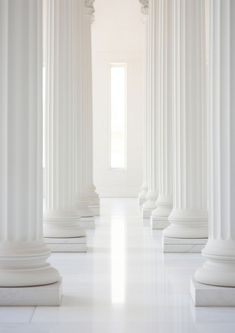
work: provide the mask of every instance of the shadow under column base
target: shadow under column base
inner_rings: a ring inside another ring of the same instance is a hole
[[[166,253],[200,253],[205,246],[207,242],[207,238],[200,238],[196,239],[188,238],[179,238],[167,237],[163,235],[163,252]]]

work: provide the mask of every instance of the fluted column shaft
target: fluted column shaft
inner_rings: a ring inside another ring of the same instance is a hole
[[[92,105],[92,74],[91,51],[91,25],[94,13],[93,0],[79,0],[82,14],[80,18],[80,28],[82,32],[80,36],[81,42],[80,69],[79,67],[80,77],[80,115],[76,124],[79,136],[76,155],[76,166],[78,174],[78,179],[76,183],[76,205],[82,217],[89,217],[94,216],[93,207],[99,207],[99,198],[96,192],[93,183],[93,138]]]
[[[152,213],[152,227],[162,229],[168,225],[168,217],[172,209],[172,159],[172,117],[174,102],[174,42],[173,38],[174,20],[174,0],[164,0],[161,4],[161,14],[162,18],[161,25],[162,23],[160,37],[155,35],[155,38],[160,38],[160,45],[161,49],[160,60],[160,72],[155,74],[160,76],[161,86],[160,84],[159,105],[155,110],[159,122],[158,139],[155,144],[159,146],[159,165],[158,169],[159,175],[159,195],[156,204],[156,208]],[[159,18],[155,16],[155,20],[159,20]]]
[[[174,128],[173,133],[173,147],[174,152],[173,159],[173,176],[174,180],[173,189],[173,211],[169,217],[170,225],[164,232],[164,235],[168,237],[185,238],[207,238],[207,184],[206,161],[206,124],[205,89],[205,11],[204,0],[175,0],[175,7],[176,11],[175,16],[176,21],[175,26],[176,55],[175,58],[176,74],[175,89],[175,105],[173,115]]]
[[[99,215],[99,211],[100,201],[99,196],[96,191],[96,188],[94,184],[93,173],[93,113],[92,94],[93,96],[92,89],[92,52],[91,29],[91,25],[94,19],[94,4],[93,6],[95,0],[85,0],[85,17],[86,39],[85,37],[87,55],[86,59],[87,69],[86,75],[87,81],[87,96],[86,94],[87,102],[87,112],[88,132],[87,130],[88,139],[87,137],[88,149],[87,148],[88,155],[87,159],[88,165],[87,172],[88,193],[89,203],[88,205],[93,214]]]
[[[45,141],[45,153],[46,201],[44,217],[45,233],[45,237],[78,237],[84,235],[78,224],[79,220],[79,214],[75,206],[76,184],[77,177],[76,160],[76,135],[77,131],[76,124],[77,114],[80,108],[80,91],[79,52],[82,52],[80,42],[81,30],[78,25],[82,16],[80,5],[81,0],[47,0],[44,2],[46,17],[45,21],[46,27],[46,94],[45,117],[46,136]]]
[[[0,136],[0,153],[1,157],[0,170],[0,287],[11,287],[44,285],[56,282],[60,279],[58,272],[46,262],[50,253],[43,242],[42,231],[42,32],[42,3],[38,0],[10,0],[0,0]]]
[[[142,6],[141,10],[144,16],[145,29],[146,33],[145,32],[146,37],[145,46],[145,99],[144,118],[143,116],[144,123],[143,128],[144,126],[143,151],[143,181],[138,197],[139,205],[142,206],[146,200],[147,195],[148,191],[148,164],[149,160],[148,147],[147,143],[148,141],[148,129],[147,127],[148,123],[147,118],[148,120],[148,110],[149,112],[148,104],[148,100],[149,82],[148,77],[149,79],[149,71],[148,73],[149,65],[148,66],[149,58],[149,38],[148,34],[149,28],[149,20],[148,16],[149,8],[149,0],[139,0],[142,5]]]
[[[158,195],[158,146],[157,142],[158,130],[158,122],[156,108],[158,107],[160,90],[160,82],[158,74],[160,69],[160,40],[161,18],[160,11],[161,5],[161,1],[159,0],[154,1],[150,0],[149,5],[148,42],[149,51],[148,66],[148,73],[149,77],[148,80],[149,84],[148,89],[149,91],[147,97],[148,101],[147,120],[147,145],[148,163],[149,165],[147,171],[149,179],[148,190],[146,198],[147,199],[143,206],[142,210],[144,218],[149,218],[152,212],[156,207],[156,202]],[[155,20],[157,16],[160,20]],[[158,38],[154,37],[158,36]]]
[[[209,239],[203,253],[207,260],[205,264],[196,272],[195,276],[196,280],[202,283],[220,286],[231,287],[235,287],[235,210],[234,206],[235,198],[235,163],[235,118],[234,114],[235,104],[235,5],[234,0],[214,0],[210,2],[210,25],[209,46],[210,50],[209,73],[210,100],[209,109],[209,117],[210,123],[209,134],[209,149],[210,153],[209,174]]]

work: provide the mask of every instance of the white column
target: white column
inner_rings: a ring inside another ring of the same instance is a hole
[[[43,242],[42,231],[42,91],[42,8],[41,1],[23,0],[0,0],[0,136],[0,153],[1,157],[0,170],[0,305],[55,305],[59,303],[59,283],[60,277],[57,271],[46,262],[50,252]],[[51,299],[49,299],[48,293],[51,293]]]
[[[143,123],[144,130],[143,151],[143,181],[138,197],[138,201],[140,206],[142,206],[146,200],[146,198],[148,191],[148,177],[147,173],[148,167],[148,157],[149,155],[147,151],[147,142],[148,140],[147,135],[148,131],[147,127],[148,111],[149,111],[148,104],[148,97],[147,99],[148,94],[149,84],[148,80],[149,78],[149,74],[148,70],[149,68],[148,64],[149,56],[149,44],[148,40],[149,36],[148,37],[149,25],[148,18],[149,0],[139,0],[142,6],[141,8],[141,12],[143,13],[145,20],[146,35],[145,48],[145,99],[144,120],[144,125]]]
[[[85,21],[84,26],[85,27],[84,42],[85,43],[84,48],[86,51],[85,64],[84,68],[86,68],[85,75],[84,79],[86,79],[86,98],[85,100],[86,104],[85,108],[87,117],[87,141],[86,139],[87,147],[87,176],[88,198],[88,207],[91,211],[93,215],[99,215],[99,210],[100,202],[98,194],[96,192],[96,188],[93,181],[93,117],[92,94],[92,53],[91,30],[91,25],[94,19],[94,0],[85,0],[85,13],[84,17]]]
[[[160,76],[160,82],[159,107],[156,107],[157,118],[159,123],[158,130],[158,139],[156,143],[159,147],[159,165],[158,169],[159,173],[159,195],[156,204],[156,208],[152,213],[151,221],[152,221],[152,229],[164,229],[168,224],[168,217],[172,209],[172,193],[173,189],[172,180],[172,147],[173,143],[172,138],[172,117],[174,102],[174,74],[173,70],[174,60],[174,42],[173,38],[174,18],[174,0],[164,0],[161,4],[161,25],[160,37],[159,36],[159,32],[157,31],[158,36],[155,35],[156,40],[160,38],[160,48],[161,53],[160,58],[160,64],[161,64],[159,72],[156,72],[156,76]],[[160,20],[157,15],[154,20]]]
[[[96,192],[93,183],[93,131],[92,108],[92,75],[91,52],[91,25],[94,13],[93,0],[79,0],[82,15],[80,17],[80,25],[81,35],[80,52],[81,52],[79,65],[80,79],[80,105],[78,121],[76,125],[78,130],[77,147],[77,158],[76,158],[78,177],[76,192],[76,205],[82,218],[83,223],[87,227],[94,227],[94,215],[99,214],[99,198]]]
[[[204,0],[175,0],[176,20],[175,27],[176,51],[176,77],[175,88],[176,92],[173,118],[174,124],[173,129],[173,147],[174,151],[173,166],[174,179],[173,192],[173,210],[169,217],[170,225],[164,232],[164,250],[167,252],[199,252],[206,242],[207,234],[207,190],[206,153],[206,123],[207,117],[205,104],[205,13]]]
[[[160,1],[162,0],[155,0],[157,1],[149,0],[149,11],[148,34],[148,46],[149,50],[148,61],[148,91],[147,98],[148,102],[147,109],[147,160],[148,168],[147,166],[148,182],[148,192],[146,196],[146,200],[142,207],[142,212],[143,218],[150,218],[152,212],[156,207],[156,202],[158,195],[158,146],[157,141],[158,129],[158,125],[156,109],[159,102],[159,92],[160,86],[158,77],[155,73],[159,70],[160,48],[160,39],[155,37],[160,28]],[[155,20],[157,16],[159,20]]]
[[[46,199],[44,218],[44,234],[52,250],[57,251],[84,250],[85,234],[79,225],[80,217],[75,205],[76,183],[77,179],[76,158],[76,145],[77,131],[76,120],[80,111],[80,72],[79,61],[81,57],[81,30],[79,26],[82,15],[80,5],[80,0],[44,0],[46,17],[45,21],[46,33],[46,81],[45,130],[45,181],[46,187],[45,191]]]
[[[205,248],[202,253],[206,259],[205,264],[196,271],[195,278],[199,283],[194,283],[193,290],[193,295],[196,305],[207,306],[235,306],[235,208],[234,204],[235,200],[235,89],[235,4],[234,0],[214,0],[209,2],[210,8],[210,35],[209,39],[210,53],[210,66],[209,75],[210,97],[209,118],[210,122],[209,131],[209,149],[210,153],[209,166],[209,194],[209,239]]]

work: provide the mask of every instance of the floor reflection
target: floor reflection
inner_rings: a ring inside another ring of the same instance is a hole
[[[113,304],[121,304],[125,302],[125,297],[126,291],[125,293],[126,277],[126,219],[121,216],[113,216],[111,219],[111,299]]]

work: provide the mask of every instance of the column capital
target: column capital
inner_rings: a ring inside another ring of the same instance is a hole
[[[141,10],[141,11],[144,15],[148,15],[149,5],[149,0],[139,0],[140,4],[142,5]]]
[[[91,15],[93,18],[93,16],[95,12],[94,5],[94,1],[96,0],[85,0],[85,5],[86,13],[87,15]]]

